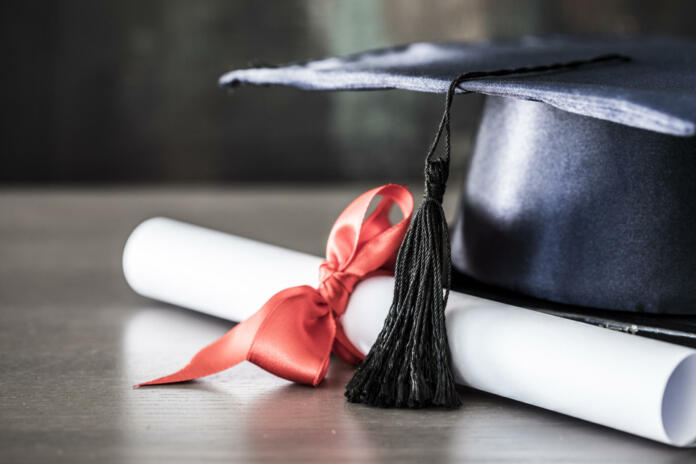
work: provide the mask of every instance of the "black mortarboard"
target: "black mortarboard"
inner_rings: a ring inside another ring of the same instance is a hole
[[[432,289],[448,285],[447,245],[438,238],[448,234],[440,212],[431,204],[441,201],[449,159],[449,106],[454,92],[476,92],[488,95],[452,236],[452,261],[456,270],[486,285],[550,301],[601,309],[656,313],[696,314],[696,136],[696,42],[666,38],[620,40],[528,39],[513,43],[423,43],[272,68],[268,67],[233,71],[221,77],[221,85],[276,84],[318,90],[404,89],[448,94],[447,107],[426,164],[426,199],[400,252],[394,305],[383,332],[349,386],[348,399],[386,406],[454,405],[457,401],[445,384],[450,374],[434,370],[417,360],[430,355],[447,364],[446,334],[438,334],[443,301]],[[412,331],[421,321],[429,329],[420,346],[394,339],[396,331]],[[403,364],[396,367],[378,351],[401,352]],[[445,133],[445,155],[434,155],[440,134]],[[415,319],[405,324],[395,322],[397,309]],[[411,310],[414,306],[434,315],[432,320]]]

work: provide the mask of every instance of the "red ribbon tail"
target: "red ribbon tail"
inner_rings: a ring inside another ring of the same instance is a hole
[[[234,340],[236,336],[235,327],[222,337],[199,351],[186,366],[174,373],[154,380],[134,385],[136,387],[182,382],[210,375],[227,369],[247,359],[246,354],[243,350],[229,348],[235,344]]]
[[[232,367],[248,359],[250,348],[260,325],[263,321],[265,314],[261,311],[253,315],[248,319],[238,324],[216,341],[200,350],[187,365],[175,373],[146,382],[134,385],[136,388],[144,386],[165,384],[183,382],[217,373]]]
[[[183,382],[221,372],[247,360],[285,379],[317,386],[324,377],[335,332],[335,323],[328,308],[314,288],[303,286],[283,290],[272,297],[260,310],[244,321],[238,324],[219,339],[199,351],[186,366],[173,374],[135,385],[137,387]]]

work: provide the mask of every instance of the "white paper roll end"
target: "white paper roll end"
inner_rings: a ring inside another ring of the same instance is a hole
[[[662,407],[662,420],[665,433],[674,446],[688,446],[696,443],[696,387],[696,352],[684,358],[676,367],[668,379],[663,396]]]
[[[149,296],[147,291],[148,285],[150,267],[144,258],[143,254],[138,251],[150,248],[149,239],[152,235],[151,232],[172,221],[162,217],[155,217],[146,220],[141,223],[132,231],[125,244],[123,253],[122,262],[124,277],[131,288],[140,295]]]

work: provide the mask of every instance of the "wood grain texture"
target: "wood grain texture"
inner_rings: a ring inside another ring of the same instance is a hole
[[[293,189],[214,189],[200,188],[164,189],[0,190],[0,462],[184,462],[188,461],[321,462],[558,462],[695,463],[696,450],[679,450],[526,405],[468,389],[460,390],[465,406],[457,412],[378,410],[346,403],[341,396],[351,368],[334,359],[325,382],[316,389],[289,384],[247,364],[209,378],[189,384],[134,390],[129,385],[176,369],[197,349],[226,331],[231,323],[140,298],[129,289],[121,274],[120,261],[123,244],[131,229],[141,220],[156,215],[164,215],[320,255],[335,215],[365,186],[348,186],[339,188]]]

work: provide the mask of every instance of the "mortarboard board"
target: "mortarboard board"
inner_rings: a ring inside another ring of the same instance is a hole
[[[246,84],[289,85],[309,90],[401,89],[449,94],[438,134],[426,159],[426,199],[399,254],[394,310],[432,304],[428,311],[442,311],[442,300],[431,290],[449,284],[447,243],[440,242],[448,234],[432,198],[441,202],[449,161],[449,105],[455,91],[488,94],[451,239],[454,268],[474,280],[505,291],[559,303],[606,310],[696,314],[696,43],[667,37],[628,40],[525,39],[514,43],[469,43],[432,44],[429,42],[277,67],[245,69],[224,74],[220,81],[225,87]],[[410,365],[419,357],[434,356],[446,363],[448,354],[438,351],[443,344],[425,340],[426,350],[393,340],[395,331],[415,331],[417,321],[395,328],[395,313],[349,386],[349,399],[383,406],[402,405],[398,386],[388,392],[383,385],[405,381],[383,353],[401,351]],[[428,399],[418,404],[452,405],[458,401],[439,388],[449,374],[421,365],[425,379],[408,388],[423,388]],[[439,135],[446,134],[445,156],[435,156]],[[415,316],[433,334],[439,322]]]

